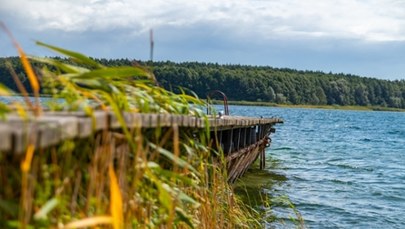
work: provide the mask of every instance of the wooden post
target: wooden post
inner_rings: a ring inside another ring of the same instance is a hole
[[[233,131],[234,131],[232,127],[230,130],[230,133],[228,137],[229,147],[228,155],[229,154],[234,151],[233,148],[234,148],[233,137]]]
[[[262,151],[261,149],[260,156],[260,168],[262,171],[265,167],[265,149],[263,149]]]

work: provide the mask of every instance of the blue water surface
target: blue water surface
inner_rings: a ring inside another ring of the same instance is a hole
[[[267,151],[267,170],[270,173],[287,177],[284,182],[268,182],[272,185],[263,189],[273,196],[288,196],[304,219],[306,228],[405,228],[405,113],[388,112],[354,111],[311,109],[303,109],[239,106],[230,106],[231,114],[257,117],[261,116],[268,117],[276,116],[284,119],[285,123],[276,126],[276,133],[272,135],[272,145]],[[295,225],[288,219],[295,216],[290,207],[275,205],[272,209],[273,214],[284,220],[268,223],[267,228],[289,228]]]

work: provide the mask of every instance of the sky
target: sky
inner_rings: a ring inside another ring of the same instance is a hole
[[[405,0],[147,0],[0,0],[0,20],[5,24],[28,54],[40,56],[52,56],[56,54],[34,44],[37,40],[99,58],[125,58],[143,60],[149,60],[149,31],[153,29],[154,39],[154,61],[163,61],[185,62],[192,61],[231,64],[252,65],[349,74],[390,80],[405,79]],[[0,31],[0,57],[18,55],[10,40],[3,31]]]

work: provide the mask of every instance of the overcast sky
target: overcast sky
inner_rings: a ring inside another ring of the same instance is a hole
[[[153,28],[155,45],[154,60],[215,62],[225,64],[266,65],[276,67],[350,74],[387,79],[405,79],[405,0],[147,0],[0,0],[0,21],[4,22],[29,55],[51,56],[55,54],[34,45],[34,41],[38,40],[96,57],[113,58],[149,59],[149,30]],[[0,32],[0,56],[15,56],[16,52],[4,32]]]

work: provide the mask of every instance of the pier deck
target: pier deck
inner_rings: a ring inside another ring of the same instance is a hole
[[[254,161],[259,157],[261,161],[261,168],[264,168],[264,148],[270,144],[269,136],[274,130],[273,125],[284,122],[278,118],[258,118],[235,116],[209,117],[208,120],[196,117],[183,115],[130,113],[123,113],[123,117],[127,126],[129,129],[138,128],[146,129],[151,128],[164,128],[177,126],[180,130],[184,128],[199,129],[210,127],[212,148],[223,151],[226,157],[229,179],[232,182],[243,174]],[[16,114],[8,115],[5,120],[0,121],[0,152],[19,154],[24,153],[29,143],[34,144],[36,149],[46,148],[60,143],[66,140],[90,137],[94,133],[102,131],[115,131],[121,129],[121,125],[116,115],[112,112],[96,111],[90,116],[82,112],[45,112],[41,116],[37,117],[32,116],[24,119]]]

